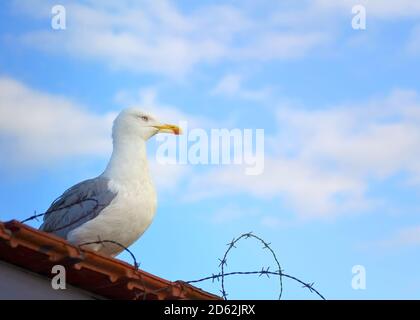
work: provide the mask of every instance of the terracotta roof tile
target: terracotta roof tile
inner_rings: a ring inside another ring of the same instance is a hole
[[[51,270],[54,265],[59,264],[66,267],[66,281],[70,284],[109,299],[157,299],[161,300],[172,299],[221,299],[220,297],[205,291],[181,281],[172,282],[141,270],[137,270],[131,265],[120,260],[102,255],[70,244],[65,240],[56,236],[35,229],[15,221],[0,223],[0,260],[16,265],[44,276],[51,277]]]

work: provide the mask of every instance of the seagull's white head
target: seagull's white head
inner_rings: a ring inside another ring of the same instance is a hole
[[[156,134],[161,132],[164,133],[170,133],[178,135],[182,132],[178,126],[169,124],[164,124],[160,122],[154,117],[136,108],[127,108],[120,112],[120,113],[114,121],[113,130],[113,136],[114,140],[118,138],[126,137],[136,139],[142,139],[145,141]]]

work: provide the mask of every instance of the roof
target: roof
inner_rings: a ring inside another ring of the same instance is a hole
[[[181,281],[172,282],[138,269],[123,261],[72,245],[64,239],[51,234],[40,231],[14,220],[4,223],[0,221],[0,259],[9,263],[50,278],[52,267],[57,264],[62,265],[66,268],[66,277],[67,283],[106,298],[113,299],[143,299],[166,300],[192,299],[196,300],[221,299],[220,297],[205,291]]]

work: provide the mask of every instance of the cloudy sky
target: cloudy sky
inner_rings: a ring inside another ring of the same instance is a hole
[[[155,152],[161,141],[149,141],[151,166],[159,195],[159,208],[153,225],[132,248],[144,269],[166,278],[188,280],[217,272],[218,262],[230,240],[242,233],[252,231],[271,243],[286,272],[311,282],[328,298],[418,298],[420,294],[420,189],[420,2],[414,0],[214,1],[60,1],[66,11],[66,30],[54,30],[51,25],[53,1],[2,1],[0,7],[0,220],[20,219],[45,210],[53,199],[75,182],[101,174],[111,151],[110,132],[113,118],[123,107],[138,106],[172,122],[187,121],[190,128],[265,129],[265,166],[262,175],[248,176],[240,166],[210,165],[161,165],[155,162]],[[230,298],[277,298],[278,288],[275,279],[249,278],[228,279],[226,286]],[[227,270],[259,270],[274,263],[259,245],[247,240],[229,258]],[[366,10],[366,30],[352,29],[352,6],[362,3]],[[366,290],[352,289],[352,268],[360,264],[366,269]],[[284,298],[315,298],[309,292],[286,279]],[[218,284],[202,283],[203,288],[217,293]]]

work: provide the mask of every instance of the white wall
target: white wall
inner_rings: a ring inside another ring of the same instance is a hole
[[[0,299],[26,299],[49,300],[55,300],[60,299],[65,300],[78,299],[87,300],[101,298],[90,293],[74,287],[67,285],[65,290],[54,290],[51,285],[51,280],[34,273],[29,272],[13,265],[0,261]]]

